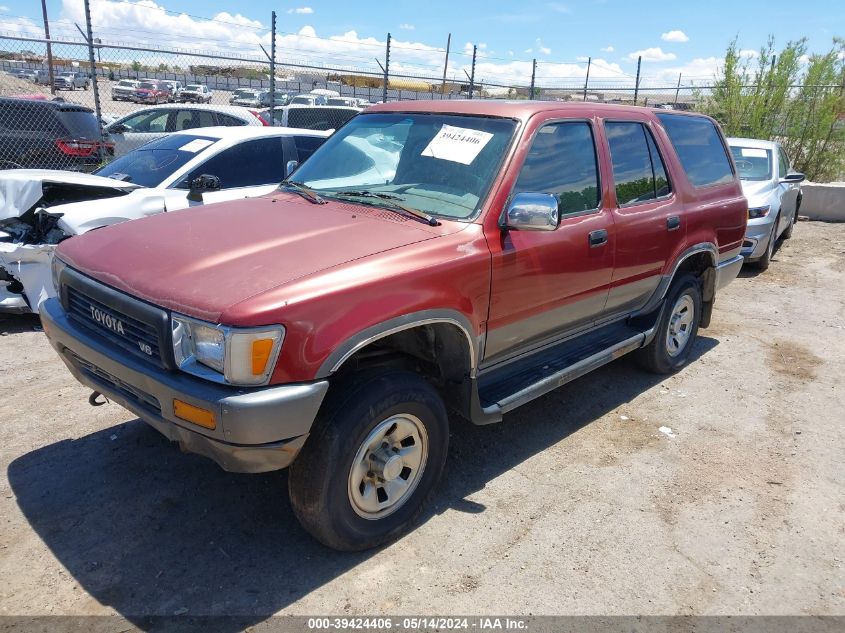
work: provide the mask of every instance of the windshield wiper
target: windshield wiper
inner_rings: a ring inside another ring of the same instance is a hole
[[[280,183],[279,188],[287,190],[302,196],[314,204],[326,204],[326,201],[312,189],[301,183],[289,180],[285,180]]]
[[[387,204],[378,204],[379,208],[383,208],[401,213],[423,222],[431,226],[439,226],[441,223],[434,217],[426,213],[393,201],[403,199],[401,196],[385,193],[374,192],[365,190],[353,190],[351,191],[343,191],[333,192],[331,196],[341,198],[348,197],[378,199],[379,200],[387,201]]]

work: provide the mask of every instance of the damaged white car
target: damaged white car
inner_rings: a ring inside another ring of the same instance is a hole
[[[52,253],[59,242],[94,229],[129,220],[204,204],[271,193],[294,166],[308,158],[329,136],[329,132],[286,128],[254,127],[218,127],[187,130],[157,139],[115,160],[91,174],[49,170],[0,170],[0,312],[14,313],[37,312],[41,302],[55,294],[50,271]]]

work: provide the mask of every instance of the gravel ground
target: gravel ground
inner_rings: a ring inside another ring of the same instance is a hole
[[[0,322],[0,375],[2,379],[0,468],[0,614],[120,614],[137,623],[146,614],[238,614],[257,624],[271,614],[725,614],[845,614],[845,428],[839,415],[845,408],[845,225],[801,223],[765,274],[746,271],[718,297],[712,326],[697,341],[693,363],[669,379],[645,374],[624,358],[507,416],[504,424],[480,427],[454,422],[448,471],[423,522],[409,536],[379,551],[342,555],[315,544],[296,523],[288,504],[285,473],[229,475],[204,458],[185,455],[117,405],[89,408],[86,390],[73,381],[31,318],[9,317]]]

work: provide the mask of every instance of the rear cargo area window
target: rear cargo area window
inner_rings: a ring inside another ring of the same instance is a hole
[[[657,114],[659,119],[667,133],[689,179],[694,186],[700,187],[730,182],[734,177],[729,159],[718,131],[710,120],[702,117],[665,114]]]

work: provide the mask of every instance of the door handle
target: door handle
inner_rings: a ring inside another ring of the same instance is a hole
[[[607,230],[602,229],[600,230],[595,230],[589,233],[589,246],[592,248],[604,245],[608,242],[608,234]]]
[[[669,216],[666,221],[668,231],[673,231],[678,229],[681,225],[681,221],[679,216]]]

